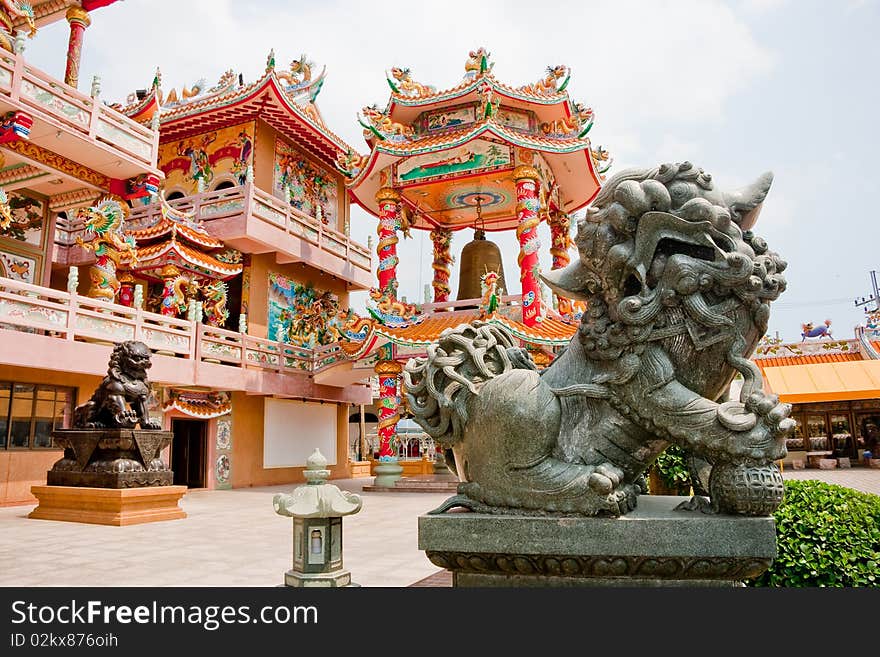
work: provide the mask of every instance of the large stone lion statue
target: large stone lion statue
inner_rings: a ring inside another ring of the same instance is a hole
[[[140,429],[151,430],[160,430],[161,425],[149,417],[147,405],[152,390],[147,380],[147,371],[151,366],[151,352],[144,343],[136,341],[125,341],[115,346],[111,355],[108,372],[89,400],[75,409],[73,422],[74,428],[133,428],[140,423]]]
[[[542,277],[560,295],[588,302],[576,337],[546,370],[539,373],[525,350],[502,327],[478,322],[445,331],[424,357],[410,360],[403,373],[406,398],[417,423],[449,450],[460,481],[458,494],[437,511],[460,505],[479,512],[620,515],[634,509],[646,469],[671,444],[680,444],[704,464],[708,475],[703,483],[712,499],[700,498],[704,511],[767,516],[782,500],[782,478],[773,461],[785,456],[785,437],[794,428],[789,406],[762,392],[761,375],[749,357],[768,327],[769,305],[785,289],[784,262],[750,231],[773,179],[769,172],[738,193],[717,191],[709,174],[687,162],[623,171],[608,181],[577,228],[578,261]],[[726,399],[736,373],[744,379],[738,400]]]

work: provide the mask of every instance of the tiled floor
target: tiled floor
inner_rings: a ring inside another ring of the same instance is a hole
[[[274,493],[290,491],[295,485],[225,491],[191,491],[182,500],[187,519],[123,527],[113,527],[27,519],[32,506],[0,507],[0,586],[274,586],[281,583],[283,572],[290,568],[292,545],[291,519],[276,515],[271,504]],[[390,493],[365,492],[362,512],[344,519],[344,560],[356,583],[367,587],[448,586],[448,577],[438,576],[438,570],[417,547],[417,517],[434,508],[449,496],[445,493]],[[814,478],[880,495],[880,469],[855,468],[848,470],[785,470],[785,478]],[[357,492],[372,479],[333,481],[343,489]]]

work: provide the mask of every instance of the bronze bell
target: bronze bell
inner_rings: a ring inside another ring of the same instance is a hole
[[[481,277],[488,271],[494,271],[498,273],[498,295],[508,294],[503,269],[502,256],[498,245],[486,239],[485,231],[476,228],[473,240],[464,246],[459,257],[460,268],[459,273],[459,285],[456,300],[477,299],[482,296],[481,285]]]

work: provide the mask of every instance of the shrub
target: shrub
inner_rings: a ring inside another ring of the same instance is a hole
[[[777,556],[769,569],[756,578],[745,583],[749,586],[788,587],[855,587],[880,585],[880,496],[865,493],[844,487],[813,480],[787,480],[785,484],[785,496],[783,502],[774,514],[777,534]]]
[[[689,495],[691,486],[691,478],[687,463],[687,455],[683,448],[676,445],[670,445],[654,462],[649,470],[649,476],[652,472],[657,477],[660,490],[649,490],[653,494],[668,494]],[[649,488],[651,480],[649,477]]]

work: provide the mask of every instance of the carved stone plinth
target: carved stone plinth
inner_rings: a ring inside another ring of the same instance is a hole
[[[32,494],[39,500],[39,505],[29,514],[28,518],[120,526],[186,518],[186,514],[179,506],[179,501],[186,492],[187,486],[158,486],[134,488],[91,488],[87,487],[47,485],[31,487]]]
[[[54,431],[52,435],[56,445],[64,449],[64,455],[47,474],[47,484],[51,486],[75,486],[117,489],[162,486],[172,486],[174,474],[160,458],[161,451],[168,446],[173,438],[173,433],[169,431],[126,429],[71,429]]]
[[[511,586],[515,587],[626,586],[735,586],[767,569],[776,555],[775,524],[773,517],[750,517],[726,515],[709,515],[694,511],[674,510],[677,505],[688,498],[673,496],[641,496],[634,511],[621,518],[494,515],[460,512],[419,516],[419,546],[433,563],[452,572],[454,587]]]

